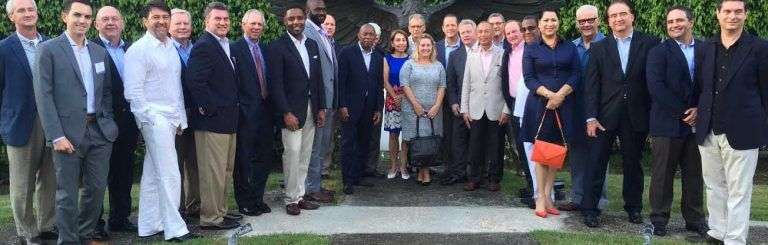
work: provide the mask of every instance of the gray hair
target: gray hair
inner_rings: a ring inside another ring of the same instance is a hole
[[[373,28],[375,33],[378,39],[381,35],[381,28],[378,24],[371,22],[366,24],[369,25]]]
[[[500,13],[496,12],[497,13],[493,13],[488,16],[487,20],[489,20],[494,17],[498,17],[502,19],[502,22],[506,21],[505,20],[504,16]]]
[[[409,16],[408,21],[408,22],[412,21],[412,20],[417,18],[423,22],[421,23],[425,23],[426,25],[426,21],[423,15],[416,13],[418,14],[413,14]]]
[[[472,27],[474,29],[476,29],[477,24],[472,20],[470,19],[464,19],[460,22],[459,26],[464,25],[468,25]]]
[[[249,9],[242,17],[241,23],[245,23],[247,18],[248,17],[254,14],[257,14],[262,17],[261,18],[264,25],[267,25],[266,20],[263,12],[257,9]]]
[[[597,7],[593,5],[583,5],[576,9],[576,16],[577,16],[582,13],[589,11],[594,12],[599,18],[599,11]]]
[[[8,16],[12,15],[13,11],[14,11],[16,6],[15,5],[16,0],[8,0],[6,3],[6,8],[7,16]],[[37,8],[36,1],[34,0],[32,0],[33,5],[36,9]]]
[[[190,20],[191,22],[192,18],[191,13],[186,10],[178,8],[174,8],[173,10],[172,8],[170,12],[171,16],[172,16],[176,14],[183,14],[187,16]]]

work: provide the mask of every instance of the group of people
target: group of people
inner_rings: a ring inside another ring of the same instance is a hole
[[[200,237],[187,229],[189,218],[198,216],[201,229],[233,229],[243,217],[272,212],[263,199],[276,136],[282,139],[285,213],[295,215],[333,201],[335,193],[320,185],[332,160],[335,127],[341,127],[341,158],[343,193],[353,195],[357,187],[371,187],[369,158],[376,154],[381,128],[389,133],[390,166],[386,177],[410,179],[410,168],[417,168],[417,181],[424,186],[432,183],[430,168],[443,162],[409,159],[408,146],[416,137],[441,135],[447,153],[441,185],[464,183],[464,191],[500,191],[504,165],[504,146],[508,141],[527,181],[520,194],[540,218],[580,209],[587,227],[600,227],[599,215],[606,204],[607,161],[617,139],[622,160],[624,208],[631,223],[642,223],[643,150],[650,135],[651,158],[650,219],[656,236],[666,236],[673,196],[672,183],[678,171],[683,182],[681,210],[692,241],[733,244],[747,243],[752,184],[759,148],[768,141],[768,43],[743,31],[749,8],[744,0],[719,0],[716,11],[721,31],[709,41],[693,37],[694,13],[685,6],[670,7],[666,13],[667,38],[663,41],[634,29],[635,12],[630,1],[613,0],[605,13],[610,35],[600,33],[601,16],[596,6],[584,5],[576,10],[576,23],[562,23],[557,10],[545,9],[538,15],[508,21],[499,12],[478,23],[449,13],[442,18],[443,40],[436,41],[426,30],[426,18],[417,14],[409,17],[408,30],[389,30],[388,51],[382,49],[381,29],[375,22],[360,25],[356,41],[343,47],[334,39],[335,21],[322,0],[308,0],[305,6],[288,6],[281,15],[286,32],[268,44],[261,38],[266,26],[264,13],[253,8],[242,15],[242,37],[230,42],[230,13],[225,3],[209,2],[203,13],[205,30],[192,42],[192,14],[183,9],[171,9],[162,1],[149,1],[140,13],[147,33],[132,43],[122,37],[124,21],[118,9],[104,5],[95,12],[88,0],[65,0],[61,14],[66,28],[62,35],[49,38],[37,32],[38,10],[34,0],[7,0],[6,10],[17,31],[0,42],[1,134],[8,151],[12,210],[19,240],[30,245],[55,238],[62,245],[110,239],[106,230],[136,232],[142,237],[161,234],[168,241],[182,242]],[[553,200],[554,179],[559,168],[531,161],[537,140],[566,146],[572,183],[570,201],[557,207]],[[145,144],[137,225],[130,222],[133,157],[141,136]],[[581,36],[570,42],[558,34],[561,25],[575,24]],[[227,211],[227,184],[233,180],[238,212]],[[108,221],[102,220],[102,204],[107,186],[109,195]],[[92,40],[85,38],[93,19],[99,35]],[[708,220],[703,210],[705,194]]]

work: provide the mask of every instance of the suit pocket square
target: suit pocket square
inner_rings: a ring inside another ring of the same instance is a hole
[[[99,62],[94,64],[95,72],[98,74],[104,73],[105,69],[104,62]]]
[[[316,55],[311,58],[315,59],[318,59],[318,56]]]

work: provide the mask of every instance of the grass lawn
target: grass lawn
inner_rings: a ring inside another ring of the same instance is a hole
[[[536,231],[530,233],[532,238],[541,244],[556,245],[591,245],[595,244],[630,245],[643,244],[644,241],[642,237],[638,235],[618,234],[601,233],[573,232]],[[654,244],[671,244],[686,244],[687,242],[682,239],[671,239],[667,238],[661,239],[657,237],[653,237],[652,242]]]
[[[321,245],[330,244],[330,240],[328,236],[315,235],[309,234],[280,234],[278,235],[270,235],[249,237],[245,237],[238,239],[238,244],[249,245]],[[198,239],[187,242],[184,244],[193,245],[226,245],[228,240],[224,239],[204,238],[206,239]],[[159,242],[155,244],[172,244],[174,243]]]

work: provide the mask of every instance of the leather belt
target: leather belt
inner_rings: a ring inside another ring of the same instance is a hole
[[[85,118],[86,123],[95,123],[97,119],[96,116],[96,114],[87,114]]]

